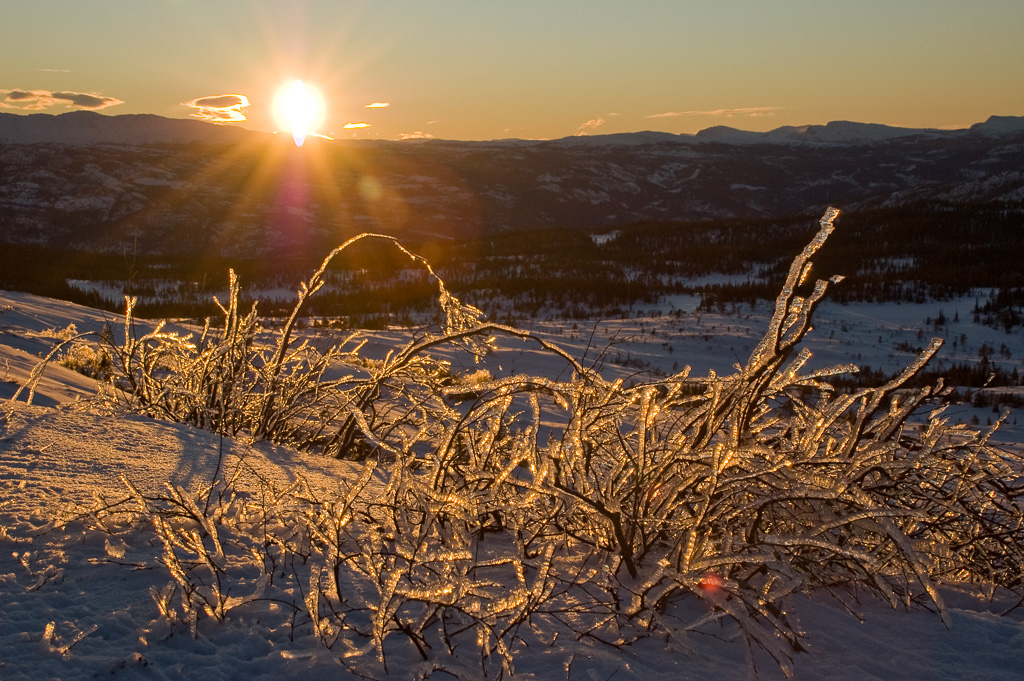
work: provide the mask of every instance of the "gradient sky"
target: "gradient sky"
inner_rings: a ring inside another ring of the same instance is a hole
[[[717,124],[752,130],[847,120],[911,127],[965,127],[993,115],[1024,115],[1024,0],[481,0],[282,0],[0,0],[0,112],[57,113],[87,107],[107,114],[150,113],[179,118],[198,116],[247,119],[231,124],[265,131],[277,128],[270,111],[275,90],[298,77],[322,90],[330,109],[320,131],[338,137],[395,138],[418,134],[450,139],[545,138],[645,130],[690,133]]]

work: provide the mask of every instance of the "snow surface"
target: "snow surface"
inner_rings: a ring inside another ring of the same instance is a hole
[[[194,639],[186,629],[171,627],[159,614],[150,590],[163,588],[171,577],[154,558],[160,551],[147,528],[129,528],[114,535],[87,528],[88,509],[127,497],[122,475],[144,491],[159,491],[166,482],[197,490],[214,478],[219,459],[224,470],[240,470],[242,487],[263,477],[284,484],[301,476],[314,488],[328,494],[356,474],[357,465],[315,457],[268,444],[226,439],[179,424],[102,411],[85,399],[93,387],[87,379],[52,366],[34,405],[5,403],[10,413],[0,432],[0,680],[93,678],[150,679],[451,678],[410,651],[394,650],[389,675],[381,673],[370,651],[364,668],[358,655],[342,662],[270,603],[255,603],[233,610],[222,624],[203,618]],[[972,679],[1002,681],[1024,678],[1024,610],[1000,595],[991,600],[950,587],[944,595],[953,621],[949,630],[932,611],[892,609],[876,602],[847,603],[857,614],[819,593],[799,598],[794,611],[807,635],[807,652],[795,656],[795,679],[936,680]],[[560,636],[517,657],[516,678],[584,680],[630,679],[661,680],[747,679],[754,677],[745,647],[723,630],[721,636],[692,634],[678,638],[652,637],[619,649],[590,640]],[[47,331],[75,323],[77,331],[101,329],[111,316],[60,301],[0,292],[0,366],[6,398],[26,379],[34,358],[47,349]],[[720,338],[714,345],[694,332],[695,366],[746,357],[744,349],[764,328],[760,317],[701,315],[698,330]],[[903,306],[830,308],[825,316],[848,327],[866,352],[881,327],[909,327],[924,310]],[[686,333],[650,338],[650,327],[668,329],[665,316],[607,322],[608,329],[592,335],[635,333],[634,340],[621,342],[629,352],[654,357],[661,342],[676,343],[675,358],[692,361]],[[570,348],[594,346],[590,331],[553,323],[539,331]],[[545,371],[528,347],[511,348],[504,370]],[[755,657],[757,679],[782,678],[773,662]],[[462,678],[479,678],[480,667],[467,666]],[[398,339],[399,331],[381,332],[382,344]],[[1014,358],[1024,355],[1019,337],[1013,347]],[[885,347],[865,362],[878,365]],[[629,366],[608,369],[629,372]]]

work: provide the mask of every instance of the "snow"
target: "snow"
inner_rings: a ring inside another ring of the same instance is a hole
[[[592,234],[591,238],[594,244],[600,246],[608,243],[614,240],[621,234],[621,230],[613,230],[609,232],[598,234]]]
[[[320,493],[342,495],[341,482],[355,478],[360,467],[243,439],[226,439],[182,425],[99,409],[87,399],[95,386],[89,379],[51,365],[32,405],[4,403],[7,420],[0,418],[0,677],[6,681],[85,678],[149,679],[452,678],[400,646],[391,651],[390,675],[381,670],[372,651],[345,657],[320,646],[306,622],[272,600],[254,601],[231,610],[223,623],[201,618],[195,637],[159,613],[154,597],[171,579],[157,559],[160,549],[149,527],[112,527],[110,532],[98,531],[90,510],[103,500],[109,505],[129,496],[121,475],[145,493],[159,493],[167,483],[197,492],[214,479],[218,470],[239,472],[241,489],[254,489],[260,479],[284,486],[301,478]],[[934,613],[921,609],[906,610],[871,601],[840,603],[820,593],[799,597],[793,611],[806,635],[807,652],[795,657],[795,679],[810,681],[831,679],[1008,681],[1024,675],[1024,612],[1003,595],[988,599],[950,586],[943,593],[953,621],[948,630]],[[531,647],[517,657],[515,679],[644,679],[650,681],[752,678],[747,651],[727,628],[719,632],[648,638],[617,648],[587,638],[527,636]],[[686,316],[700,327],[667,334],[671,320],[662,315],[598,324],[599,338],[620,337],[624,352],[664,363],[663,341],[675,344],[675,359],[720,364],[730,342],[740,358],[763,329],[764,314]],[[10,397],[58,331],[73,323],[77,331],[96,331],[117,321],[106,313],[30,295],[0,293],[0,397]],[[937,314],[940,305],[950,317],[956,305],[947,302],[930,306],[832,306],[823,310],[818,336],[832,324],[845,324],[861,353],[874,352],[865,363],[878,363],[887,352],[872,339],[885,329],[910,333],[909,319]],[[589,328],[572,331],[559,322],[538,325],[538,332],[573,351],[593,345]],[[509,343],[515,370],[543,372],[537,351]],[[463,679],[480,678],[480,665],[457,657],[445,663]],[[757,679],[782,678],[774,663],[755,654]],[[1002,332],[971,327],[971,344],[1000,340]],[[383,346],[401,339],[401,331],[386,331],[376,338]],[[1015,339],[1013,357],[1024,357],[1024,343]]]

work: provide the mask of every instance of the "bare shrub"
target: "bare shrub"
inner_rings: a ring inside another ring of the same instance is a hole
[[[203,615],[222,620],[230,609],[224,532],[269,579],[289,565],[295,611],[305,613],[310,633],[331,649],[372,650],[386,667],[389,640],[406,640],[424,657],[457,667],[471,648],[483,669],[512,674],[516,656],[546,631],[564,631],[617,645],[654,632],[699,630],[713,622],[730,622],[750,647],[765,651],[788,673],[802,635],[787,612],[793,594],[826,591],[843,600],[853,593],[870,593],[895,606],[928,600],[944,613],[938,586],[949,581],[1024,592],[1024,463],[1019,454],[992,446],[989,433],[952,425],[942,414],[943,385],[907,388],[942,344],[936,339],[899,377],[882,385],[840,394],[827,382],[856,366],[807,370],[810,353],[800,347],[816,307],[836,278],[809,282],[811,259],[831,233],[838,210],[828,209],[817,236],[793,262],[765,336],[745,364],[727,376],[690,377],[688,372],[635,386],[605,380],[552,345],[574,371],[569,379],[523,376],[454,382],[431,350],[446,343],[473,354],[491,351],[491,333],[533,338],[528,332],[484,322],[478,311],[455,300],[437,279],[444,328],[422,333],[380,362],[361,362],[358,349],[320,352],[289,340],[295,321],[335,251],[304,287],[291,319],[270,350],[259,344],[255,308],[243,318],[232,301],[224,307],[224,331],[204,330],[199,343],[159,330],[135,341],[127,332],[116,362],[128,407],[230,433],[245,428],[261,436],[347,455],[359,440],[366,468],[337,500],[303,490],[246,495],[219,481],[212,508],[173,490],[158,500],[133,492],[160,540],[190,627]],[[339,364],[365,370],[328,381],[326,371]]]
[[[58,361],[60,365],[82,374],[88,377],[103,381],[110,379],[113,375],[113,361],[106,348],[83,343],[79,343],[71,346],[59,356]]]

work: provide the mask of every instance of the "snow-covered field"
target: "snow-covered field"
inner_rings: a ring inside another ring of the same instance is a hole
[[[197,491],[224,471],[240,471],[240,487],[265,479],[281,485],[302,479],[321,493],[342,495],[343,482],[357,476],[357,465],[320,458],[263,443],[228,440],[182,425],[105,411],[89,403],[92,382],[68,370],[51,365],[32,405],[4,403],[8,415],[0,428],[0,680],[120,678],[133,679],[451,678],[420,659],[412,645],[389,652],[389,675],[381,671],[372,650],[343,653],[322,648],[300,616],[286,614],[271,598],[232,609],[224,623],[202,618],[195,636],[162,616],[153,597],[171,581],[152,531],[144,526],[99,530],[93,509],[128,497],[121,475],[143,492],[159,492],[167,482]],[[950,586],[944,594],[953,625],[947,629],[933,611],[895,609],[874,601],[847,603],[856,614],[821,593],[799,598],[794,611],[805,634],[807,651],[795,655],[796,679],[1024,679],[1024,609],[1001,593],[989,599]],[[536,323],[536,332],[587,361],[602,362],[611,376],[653,370],[672,372],[691,365],[694,374],[726,371],[746,358],[767,324],[768,308],[731,314],[695,314],[689,300],[678,300],[631,318],[583,324]],[[982,344],[1005,349],[999,366],[1022,366],[1024,338],[971,323],[966,301],[922,304],[823,306],[810,345],[821,364],[854,362],[890,371],[909,364],[913,354],[896,346],[921,344],[917,331],[950,339],[939,358],[946,362],[974,360]],[[721,632],[645,638],[630,646],[614,647],[586,638],[541,636],[516,662],[516,677],[528,679],[746,679],[754,675],[745,646],[725,627]],[[111,316],[69,304],[22,294],[0,294],[0,398],[10,398],[51,342],[43,332],[75,324],[78,331],[101,329]],[[556,374],[564,368],[531,346],[510,340],[488,368],[494,373]],[[1013,414],[999,434],[1008,447],[1024,443],[1024,414]],[[757,678],[781,678],[773,661],[755,656]],[[956,416],[985,422],[993,412],[963,407]],[[924,325],[941,311],[952,321],[938,331]],[[403,331],[375,333],[374,343],[401,341]],[[466,659],[461,678],[475,678],[481,670]]]

